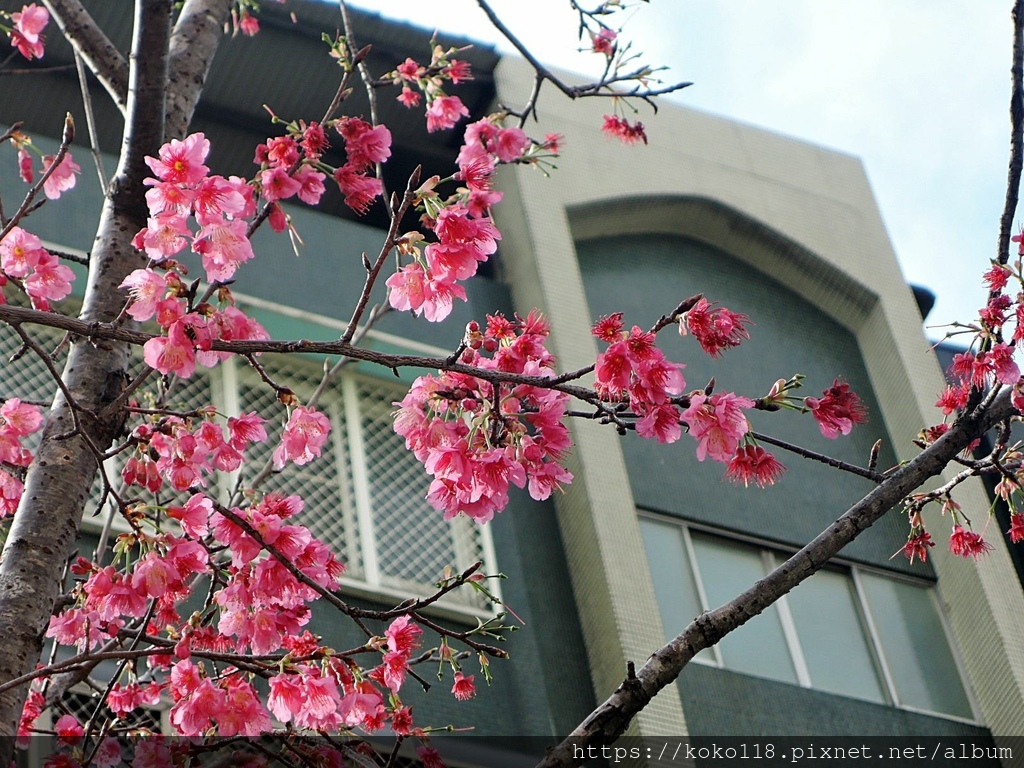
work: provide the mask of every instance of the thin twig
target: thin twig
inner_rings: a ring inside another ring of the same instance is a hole
[[[5,224],[0,232],[0,241],[33,209],[32,203],[43,188],[45,183],[61,164],[68,151],[75,134],[74,122],[69,112],[65,116],[64,128],[61,143],[49,167],[43,172],[38,180],[28,191],[21,205],[10,220]]]
[[[885,475],[872,470],[848,463],[820,453],[814,452],[783,440],[752,431],[751,434],[756,440],[767,443],[791,452],[805,458],[813,460],[843,471],[871,480],[876,483],[880,483],[885,479]]]
[[[104,171],[100,149],[93,106],[83,61],[76,49],[74,52],[75,64],[79,80],[90,143],[90,147],[97,173],[101,191],[105,190],[107,186],[106,175]]]

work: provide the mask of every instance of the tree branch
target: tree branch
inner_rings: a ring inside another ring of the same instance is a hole
[[[171,35],[167,93],[166,138],[182,139],[186,134],[223,32],[224,26],[230,16],[231,0],[186,0]]]
[[[589,403],[594,399],[594,392],[588,388],[561,383],[565,377],[558,378],[510,373],[498,370],[482,369],[445,359],[414,355],[390,354],[359,347],[340,341],[317,342],[306,340],[223,341],[214,339],[209,349],[243,355],[262,353],[276,353],[281,354],[302,353],[329,356],[341,356],[372,363],[393,370],[407,367],[449,371],[466,374],[494,383],[525,384],[559,390]],[[61,329],[94,342],[115,341],[141,346],[158,335],[126,328],[111,322],[90,322],[57,314],[9,305],[0,305],[0,322],[40,324]],[[580,376],[590,369],[581,369]]]
[[[564,768],[581,764],[574,756],[574,747],[601,746],[611,744],[624,733],[631,720],[661,690],[675,681],[685,666],[699,651],[712,646],[729,633],[759,614],[821,568],[844,547],[929,478],[939,474],[952,458],[991,427],[1015,413],[1008,392],[1003,392],[989,407],[961,417],[949,431],[907,464],[896,471],[792,557],[729,603],[698,617],[679,635],[652,655],[632,680],[626,681],[538,764],[538,768]]]
[[[120,111],[126,114],[129,74],[129,65],[122,54],[99,27],[79,0],[42,0],[67,40],[108,92]]]

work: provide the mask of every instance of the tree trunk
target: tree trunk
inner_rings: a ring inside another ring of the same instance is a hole
[[[114,440],[124,419],[124,412],[103,413],[104,408],[122,392],[130,352],[126,344],[106,342],[96,344],[78,337],[72,345],[62,378],[73,403],[59,390],[52,404],[38,453],[28,472],[25,490],[0,560],[0,637],[4,638],[4,652],[0,656],[0,684],[31,671],[39,660],[44,634],[61,587],[62,567],[74,544],[98,462],[93,449],[105,450]],[[148,171],[143,157],[156,154],[163,140],[172,0],[136,0],[125,131],[120,161],[105,201],[94,243],[81,318],[90,322],[108,322],[117,317],[126,300],[118,285],[131,270],[144,266],[145,260],[131,245],[131,239],[147,222],[143,181]],[[22,687],[0,695],[0,737],[15,736],[27,689]],[[10,764],[13,739],[0,740],[0,765]]]

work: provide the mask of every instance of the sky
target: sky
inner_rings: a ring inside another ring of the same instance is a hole
[[[969,321],[986,300],[980,277],[994,255],[1005,193],[1009,144],[1009,76],[1012,33],[1009,0],[860,0],[855,4],[830,0],[650,0],[624,12],[624,34],[649,64],[669,67],[661,76],[666,82],[691,81],[695,84],[670,97],[670,101],[748,123],[861,157],[906,279],[934,291],[938,300],[927,322],[930,338],[941,339],[951,321]],[[565,0],[492,0],[493,8],[542,61],[561,68],[593,74],[597,55],[578,52],[575,17]],[[496,44],[500,51],[510,51],[473,0],[353,0],[353,4],[394,18]],[[657,117],[640,114],[650,131],[657,131]]]

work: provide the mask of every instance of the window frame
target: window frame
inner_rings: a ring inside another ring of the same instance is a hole
[[[956,646],[949,622],[937,593],[935,580],[920,578],[858,563],[839,557],[831,559],[825,569],[842,575],[849,580],[854,593],[857,611],[884,700],[880,705],[976,726],[982,724],[979,705],[970,685],[959,650]],[[862,574],[869,574],[927,589],[928,596],[943,631],[943,639],[949,649],[955,669],[972,713],[971,718],[923,708],[901,702],[880,635],[862,581]],[[707,525],[644,509],[637,509],[638,520],[645,519],[679,528],[683,536],[685,563],[696,585],[701,611],[708,611],[718,607],[709,604],[690,531],[724,542],[759,548],[766,574],[798,551],[761,538],[731,531],[726,532]],[[787,593],[775,602],[790,656],[801,688],[877,704],[879,703],[853,695],[816,688],[812,683],[796,625],[789,607]],[[727,666],[716,643],[706,656],[695,655],[690,661],[706,666],[744,674]],[[765,677],[775,682],[790,684],[785,681]]]

